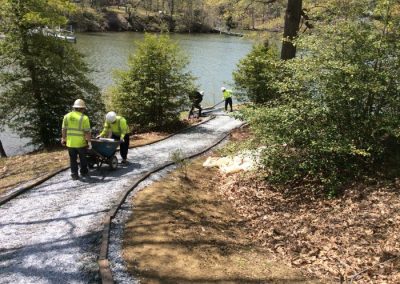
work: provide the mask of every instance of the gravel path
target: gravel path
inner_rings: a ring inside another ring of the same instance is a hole
[[[71,181],[69,171],[63,172],[28,192],[0,207],[0,283],[95,283],[99,281],[98,274],[97,260],[102,227],[102,220],[106,213],[117,200],[118,196],[134,179],[153,168],[170,160],[170,154],[179,149],[186,155],[194,154],[203,150],[214,143],[232,129],[240,125],[241,122],[227,116],[218,116],[215,119],[158,143],[130,150],[128,159],[131,163],[112,172],[105,166],[100,170],[91,170],[91,177],[84,180]]]

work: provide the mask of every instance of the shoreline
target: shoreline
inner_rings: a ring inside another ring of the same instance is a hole
[[[71,27],[73,31],[77,33],[96,32],[124,32],[128,31],[139,32],[162,33],[163,32],[183,34],[207,34],[214,33],[219,34],[221,33],[232,36],[242,36],[248,33],[255,32],[265,32],[272,33],[283,32],[283,26],[268,29],[264,28],[234,28],[230,29],[218,27],[213,24],[208,20],[199,20],[194,18],[188,21],[181,18],[179,14],[173,15],[151,11],[144,12],[136,11],[133,13],[129,13],[124,9],[111,6],[101,10],[97,10],[89,7],[80,8],[72,15],[68,19],[67,26]]]

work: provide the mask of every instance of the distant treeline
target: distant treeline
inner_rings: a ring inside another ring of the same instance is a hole
[[[284,11],[287,3],[283,0],[269,1],[241,0],[236,1],[218,0],[116,0],[72,0],[77,8],[69,17],[69,24],[79,31],[122,31],[126,30],[143,31],[200,32],[211,32],[215,28],[228,30],[235,28],[250,30],[279,30],[283,24]]]

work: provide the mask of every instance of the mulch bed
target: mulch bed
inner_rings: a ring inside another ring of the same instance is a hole
[[[344,283],[400,283],[400,187],[397,183],[379,184],[372,186],[358,185],[348,188],[342,196],[336,199],[318,198],[299,193],[278,191],[259,178],[255,174],[237,174],[221,177],[220,192],[233,203],[235,209],[247,220],[246,224],[250,229],[252,238],[256,239],[278,259],[283,260],[295,267],[299,267],[308,274],[332,281]]]

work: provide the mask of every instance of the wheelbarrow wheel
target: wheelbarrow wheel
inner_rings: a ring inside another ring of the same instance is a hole
[[[114,170],[118,167],[118,160],[116,156],[112,156],[114,157],[110,158],[109,164],[111,169]]]

